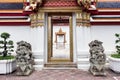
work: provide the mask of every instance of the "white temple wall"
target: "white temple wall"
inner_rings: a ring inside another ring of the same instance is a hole
[[[0,26],[0,35],[2,32],[6,32],[10,33],[11,37],[10,35],[10,40],[13,40],[14,42],[15,49],[14,47],[15,51],[17,46],[16,42],[23,40],[29,42],[32,46],[32,51],[35,52],[43,52],[44,48],[44,28],[42,27],[34,28],[30,28],[30,26]]]
[[[91,43],[89,42],[96,39],[99,40],[103,42],[103,46],[105,50],[106,55],[107,54],[111,54],[114,50],[115,52],[115,41],[116,39],[114,35],[115,33],[119,33],[120,29],[120,27],[115,25],[116,26],[112,25],[104,26],[103,25],[99,26],[83,27],[75,27],[75,25],[74,24],[73,31],[73,42],[74,46],[73,44],[74,53],[73,51],[74,57],[73,55],[74,59],[75,60],[73,61],[78,63],[78,69],[79,67],[81,68],[85,68],[85,67],[83,64],[81,67],[80,61],[83,61],[80,59],[82,59],[88,60],[89,54],[89,48],[88,43]],[[10,39],[14,41],[15,51],[17,46],[16,42],[23,40],[29,42],[32,46],[32,50],[36,58],[36,62],[38,62],[35,64],[39,64],[35,67],[37,68],[38,66],[41,70],[43,68],[43,64],[46,63],[47,59],[46,49],[47,49],[45,45],[47,45],[46,40],[47,38],[46,31],[45,27],[31,28],[29,27],[31,26],[0,26],[0,35],[3,32],[7,32],[11,34]],[[85,63],[87,66],[88,68],[88,63],[85,62]],[[58,31],[57,29],[56,31]],[[46,38],[45,36],[46,34]],[[86,56],[86,59],[85,58]]]
[[[90,49],[88,45],[92,40],[99,40],[103,42],[103,46],[105,50],[105,54],[108,55],[109,55],[115,51],[115,41],[116,39],[114,35],[116,33],[120,33],[120,27],[115,25],[100,25],[102,26],[98,26],[84,27],[78,27],[77,25],[76,30],[76,36],[77,40],[76,38],[77,46],[77,57],[76,55],[77,59],[77,65],[78,69],[88,70],[90,65],[89,62],[89,54],[90,56],[89,49]],[[109,64],[106,64],[106,68],[108,65]]]
[[[77,43],[77,53],[78,57],[82,55],[88,55],[89,53],[89,48],[88,44],[91,40],[91,32],[90,27],[81,27],[77,26],[76,29],[76,35],[77,41],[76,39]]]
[[[10,33],[11,37],[10,35],[10,40],[13,40],[14,42],[14,47],[15,45],[14,50],[16,51],[17,46],[16,42],[21,41],[21,40],[29,42],[32,46],[32,51],[35,58],[35,64],[34,66],[36,70],[41,70],[43,68],[44,60],[44,27],[32,28],[29,27],[31,26],[0,26],[0,35],[2,32],[6,32]],[[16,54],[14,51],[14,55]]]
[[[115,39],[116,39],[114,35],[116,33],[120,33],[120,27],[115,25],[106,25],[108,26],[104,25],[100,25],[102,26],[93,26],[86,28],[88,27],[76,27],[77,35],[76,33],[77,39],[77,50],[78,54],[82,54],[80,53],[84,54],[88,54],[89,50],[89,48],[88,44],[93,40],[99,40],[103,42],[103,47],[105,48],[105,52],[108,54],[109,54],[113,51],[115,51]]]
[[[115,39],[116,41],[115,33],[120,33],[120,26],[114,25],[109,25],[105,26],[107,25],[104,25],[100,26],[92,26],[91,29],[92,40],[96,40],[95,39],[99,40],[103,42],[103,46],[105,50],[106,55],[107,54],[111,54],[114,50],[115,52]]]
[[[29,42],[30,42],[30,27],[26,26],[0,26],[0,34],[3,32],[8,32],[11,36],[10,35],[10,40],[13,40],[14,41],[15,51],[17,46],[16,42],[23,40]],[[0,39],[1,39],[1,38],[0,37]]]

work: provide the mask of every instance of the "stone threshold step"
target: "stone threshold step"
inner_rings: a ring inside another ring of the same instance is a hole
[[[55,69],[54,70],[58,69],[62,69],[60,70],[65,69],[65,70],[68,69],[66,70],[73,69],[78,69],[76,68],[65,67],[56,67],[58,68],[54,67],[45,67],[42,69],[49,69],[47,70],[51,69]]]
[[[47,67],[60,68],[77,68],[77,64],[73,63],[70,63],[66,62],[68,63],[47,63],[46,62],[45,67]]]

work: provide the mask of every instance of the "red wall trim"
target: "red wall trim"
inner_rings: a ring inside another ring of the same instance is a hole
[[[26,14],[20,13],[0,13],[0,16],[26,16]]]
[[[91,25],[120,25],[120,22],[91,22]]]
[[[27,16],[32,13],[34,12],[30,11],[23,11],[23,13],[0,13],[0,16]]]
[[[87,12],[91,13],[91,15],[95,15],[98,14],[98,10],[88,10]]]
[[[0,22],[0,26],[22,26],[27,25],[25,26],[30,26],[32,24],[29,22]],[[91,25],[120,25],[120,22],[91,22]]]
[[[29,22],[0,22],[0,26],[22,26],[27,25],[25,26],[30,26],[32,24]]]
[[[118,11],[114,12],[98,12],[98,15],[120,15],[120,12],[116,12]]]
[[[24,16],[25,15],[28,15],[33,13],[33,11],[23,11]]]

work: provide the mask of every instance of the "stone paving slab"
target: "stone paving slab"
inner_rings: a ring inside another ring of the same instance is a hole
[[[114,73],[114,72],[110,70],[106,70],[107,76],[95,76],[91,75],[88,71],[84,71],[77,69],[72,69],[66,70],[68,69],[63,70],[65,69],[59,70],[61,69],[57,70],[53,70],[53,69],[51,70],[46,69],[39,71],[35,71],[29,76],[17,76],[16,77],[15,72],[11,74],[4,75],[0,75],[0,80],[120,80],[120,74],[116,73]]]

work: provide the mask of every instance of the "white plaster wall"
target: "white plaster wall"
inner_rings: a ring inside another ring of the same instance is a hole
[[[30,38],[32,46],[32,50],[34,54],[35,60],[35,66],[34,64],[35,70],[39,70],[43,69],[44,63],[44,40],[45,42],[44,35],[45,35],[44,32],[44,27],[42,26],[43,27],[31,28],[30,31],[30,36],[31,34]]]
[[[11,37],[10,35],[10,39],[14,41],[14,46],[15,46],[14,50],[16,50],[17,45],[16,42],[23,40],[29,42],[32,46],[32,50],[34,53],[38,53],[36,52],[40,53],[38,54],[43,53],[44,45],[44,28],[42,27],[34,28],[30,28],[30,26],[0,26],[0,35],[2,32],[6,32],[10,33]]]
[[[74,62],[78,61],[77,60],[77,59],[81,59],[82,56],[80,55],[87,55],[88,57],[89,53],[89,48],[88,43],[91,43],[89,42],[96,39],[99,40],[103,42],[103,47],[105,48],[105,52],[106,54],[110,54],[113,51],[115,51],[115,39],[116,39],[114,35],[116,33],[120,33],[120,26],[112,25],[106,25],[108,26],[104,25],[99,26],[83,27],[79,27],[75,25],[75,17],[73,15],[73,40],[74,46],[73,44],[74,52]],[[30,28],[30,26],[0,26],[0,35],[3,32],[7,32],[11,34],[11,35],[10,39],[14,41],[15,49],[16,51],[17,44],[16,46],[16,42],[23,40],[28,42],[31,43],[32,47],[32,52],[33,50],[34,54],[38,54],[40,55],[40,59],[44,61],[46,64],[47,60],[47,26],[43,27],[34,28]],[[42,64],[43,66],[43,63]]]
[[[104,25],[100,26],[92,26],[91,29],[92,40],[96,39],[99,40],[103,42],[103,46],[105,49],[106,53],[110,54],[112,51],[115,51],[115,39],[116,41],[115,33],[120,33],[120,26],[114,25],[109,25],[105,26],[107,25]]]
[[[89,54],[90,56],[89,49],[90,49],[88,45],[92,40],[99,40],[103,42],[103,46],[105,50],[105,52],[104,52],[107,56],[114,52],[115,52],[115,43],[116,37],[113,35],[116,33],[120,33],[120,26],[114,25],[102,25],[100,26],[93,26],[86,28],[88,27],[78,27],[77,25],[76,30],[76,35],[77,51],[77,57],[76,55],[77,59],[77,65],[78,69],[88,70],[90,65],[89,62]],[[105,65],[108,66],[108,64]]]
[[[14,55],[17,53],[15,53],[17,47],[17,46],[16,42],[21,41],[21,40],[29,42],[32,46],[32,51],[35,58],[35,64],[34,66],[35,70],[41,70],[43,68],[44,60],[44,27],[30,28],[30,26],[0,26],[0,34],[3,32],[7,32],[11,34],[10,39],[14,41],[14,46],[15,46],[14,50],[15,50],[13,53]]]
[[[105,48],[105,52],[108,54],[111,54],[111,52],[115,51],[115,41],[116,39],[114,35],[116,33],[120,33],[120,26],[114,25],[102,25],[100,26],[93,26],[86,28],[88,27],[78,27],[77,25],[76,30],[77,41],[76,39],[77,43],[77,50],[78,54],[89,54],[89,48],[88,44],[93,40],[99,40],[103,42],[103,47]]]
[[[30,34],[29,36],[30,32],[30,28],[26,26],[0,26],[0,35],[2,32],[6,32],[10,33],[11,37],[10,35],[10,40],[13,40],[14,42],[15,49],[14,47],[15,51],[17,46],[16,42],[23,40],[29,42],[30,42],[30,36],[29,38]],[[1,39],[1,38],[0,37],[0,39]]]
[[[32,46],[32,50],[36,53],[40,53],[39,54],[41,53],[41,55],[44,51],[44,27],[38,27],[36,28],[31,28],[30,31],[30,36],[31,34],[30,38]]]
[[[77,40],[76,38],[77,46],[77,54],[80,55],[85,54],[83,55],[87,54],[88,56],[89,52],[89,48],[88,44],[91,40],[91,29],[92,28],[88,27],[77,26],[76,29],[76,36]]]

